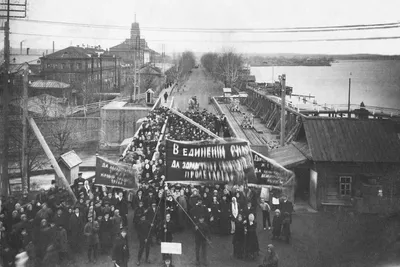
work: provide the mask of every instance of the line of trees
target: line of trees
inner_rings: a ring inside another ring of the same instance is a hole
[[[247,80],[247,77],[250,73],[246,70],[244,62],[242,55],[234,53],[233,51],[227,51],[220,53],[214,53],[210,52],[203,55],[201,59],[201,63],[203,68],[215,79],[222,81],[226,87],[233,88],[241,88]]]
[[[196,66],[196,58],[193,52],[191,51],[185,51],[177,58],[175,58],[174,62],[174,66],[167,70],[165,73],[167,77],[167,83],[172,82],[180,81],[184,79],[190,74],[192,69]]]

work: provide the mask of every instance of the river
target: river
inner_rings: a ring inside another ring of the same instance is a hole
[[[356,60],[352,61],[340,61],[333,63],[331,67],[321,66],[314,66],[310,67],[298,66],[258,67],[251,67],[251,73],[256,76],[256,82],[271,82],[273,75],[275,80],[278,80],[278,75],[282,74],[286,74],[286,84],[293,87],[293,94],[315,95],[317,103],[321,105],[328,104],[348,104],[348,99],[349,79],[351,76],[351,95],[350,100],[352,104],[359,104],[363,101],[366,105],[400,109],[400,61],[396,60]]]

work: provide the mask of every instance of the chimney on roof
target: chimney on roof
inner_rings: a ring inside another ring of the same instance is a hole
[[[53,45],[52,50],[53,48],[52,53],[56,52],[55,51],[55,42],[53,40]]]
[[[23,41],[21,41],[20,44],[20,53],[22,56],[23,52]]]
[[[30,48],[27,48],[26,50],[26,54],[29,55],[29,52]]]

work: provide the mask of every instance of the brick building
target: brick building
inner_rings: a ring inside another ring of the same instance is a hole
[[[40,58],[41,62],[41,76],[46,80],[54,80],[69,84],[79,89],[83,83],[90,83],[95,84],[98,89],[98,92],[109,92],[118,91],[118,88],[125,85],[128,81],[129,71],[131,66],[128,64],[121,64],[121,59],[99,48],[75,47],[71,46]]]

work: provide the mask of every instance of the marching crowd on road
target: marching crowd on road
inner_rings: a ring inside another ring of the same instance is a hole
[[[159,107],[150,112],[145,123],[122,156],[121,161],[137,166],[140,177],[137,191],[124,191],[120,189],[97,185],[95,181],[89,182],[80,176],[74,182],[73,189],[78,201],[73,206],[66,190],[57,187],[54,180],[50,189],[39,193],[34,200],[10,198],[2,201],[0,217],[0,255],[3,266],[59,266],[84,250],[87,254],[87,263],[95,263],[101,254],[109,256],[116,266],[128,266],[129,259],[134,257],[135,264],[150,263],[149,258],[152,247],[163,242],[173,242],[175,232],[192,231],[195,239],[196,264],[208,264],[207,250],[213,235],[232,235],[233,256],[238,259],[256,260],[260,250],[257,232],[258,226],[257,219],[260,213],[264,231],[269,231],[272,227],[272,238],[290,241],[290,228],[293,205],[284,197],[279,205],[269,205],[269,199],[259,199],[254,191],[241,185],[215,184],[202,184],[198,186],[166,183],[165,146],[160,145],[155,152],[166,118],[170,118],[167,129],[167,138],[190,141],[210,139],[210,137],[171,112],[167,108]],[[206,111],[184,113],[190,118],[218,135],[227,130],[226,118],[217,116]],[[267,267],[278,267],[278,258],[273,245],[268,245],[267,253],[260,266]],[[130,248],[127,236],[128,230],[136,232],[139,248],[135,256]],[[162,254],[163,266],[173,266],[172,254]],[[133,222],[128,221],[129,210],[133,210]],[[274,212],[272,220],[270,216]]]

